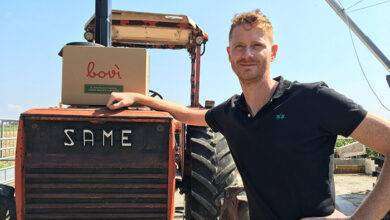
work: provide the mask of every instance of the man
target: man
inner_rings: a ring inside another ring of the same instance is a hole
[[[236,15],[232,22],[227,50],[231,65],[240,82],[243,91],[241,95],[236,95],[220,105],[210,110],[191,109],[171,102],[156,99],[133,93],[113,93],[107,105],[111,109],[116,109],[136,103],[169,112],[178,120],[190,125],[209,126],[216,131],[220,131],[227,139],[232,155],[241,174],[248,197],[251,219],[297,219],[307,217],[311,219],[327,219],[331,218],[346,219],[381,219],[390,208],[390,160],[390,122],[369,114],[361,107],[342,95],[329,88],[323,83],[305,83],[291,82],[280,77],[274,79],[270,78],[270,64],[277,54],[278,46],[273,43],[272,25],[260,10]],[[350,218],[335,210],[334,200],[332,159],[334,145],[338,135],[351,136],[356,140],[387,156],[380,178],[375,188]]]

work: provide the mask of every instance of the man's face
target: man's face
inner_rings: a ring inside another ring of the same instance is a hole
[[[232,31],[232,36],[229,42],[229,46],[227,50],[232,68],[242,83],[243,82],[251,82],[263,79],[267,69],[269,70],[270,63],[276,55],[277,49],[277,45],[273,45],[271,38],[261,28],[256,25],[243,24],[235,27]]]

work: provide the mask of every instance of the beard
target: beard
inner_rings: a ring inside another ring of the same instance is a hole
[[[242,60],[242,59],[235,62],[231,62],[231,66],[233,70],[239,79],[241,83],[247,84],[248,83],[252,83],[262,81],[265,76],[265,75],[267,68],[267,64],[266,60],[261,61],[252,61]]]

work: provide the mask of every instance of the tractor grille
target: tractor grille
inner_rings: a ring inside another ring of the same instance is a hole
[[[24,179],[25,191],[25,219],[167,219],[168,189],[168,172],[167,168],[168,158],[168,125],[152,123],[137,124],[121,123],[106,123],[102,125],[91,125],[87,122],[58,122],[33,121],[25,124],[26,138],[25,173]],[[119,143],[114,143],[114,147],[106,147],[99,146],[99,140],[94,142],[95,149],[90,146],[82,146],[81,136],[77,136],[77,130],[86,127],[94,133],[98,133],[102,129],[108,130],[115,127],[113,135],[125,125],[127,130],[132,130],[133,139],[125,139],[132,142],[132,148],[115,147]],[[71,128],[75,130],[73,140],[74,144],[73,149],[64,147],[64,142],[69,142],[62,132]],[[156,140],[145,140],[153,136]]]
[[[26,202],[25,211],[28,219],[42,219],[55,218],[84,219],[88,218],[93,219],[124,218],[153,218],[162,219],[166,218],[167,190],[167,186],[166,169],[152,168],[147,169],[145,168],[134,169],[130,168],[123,169],[113,168],[109,169],[79,168],[29,168],[26,169],[25,184]]]

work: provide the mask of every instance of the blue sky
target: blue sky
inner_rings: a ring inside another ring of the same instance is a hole
[[[303,82],[324,81],[331,87],[353,99],[369,111],[390,119],[390,113],[382,108],[378,103],[365,82],[354,55],[347,27],[324,1],[303,0],[299,1],[235,1],[231,0],[219,1],[126,1],[112,0],[112,9],[180,14],[186,14],[198,23],[209,35],[206,52],[202,58],[200,98],[202,103],[208,98],[220,103],[241,90],[239,84],[230,67],[225,49],[228,42],[227,38],[231,19],[235,13],[259,8],[269,17],[274,27],[276,41],[279,45],[279,54],[271,69],[273,76],[283,75],[287,79]],[[30,108],[56,106],[60,102],[61,84],[61,70],[62,60],[57,54],[65,43],[75,41],[83,41],[83,25],[94,12],[94,0],[77,1],[73,0],[41,0],[27,1],[15,0],[13,1],[0,1],[1,12],[0,17],[0,118],[16,119],[20,113]],[[158,91],[167,99],[188,105],[190,92],[190,61],[186,51],[158,50],[150,50],[150,88]],[[377,45],[386,55],[390,57],[390,13],[390,3],[355,12],[351,12],[351,16],[361,28]],[[354,36],[358,52],[369,79],[383,102],[390,107],[390,90],[385,80],[386,70]],[[364,0],[354,9],[379,2],[375,0]],[[344,7],[353,4],[358,0],[340,0]]]

